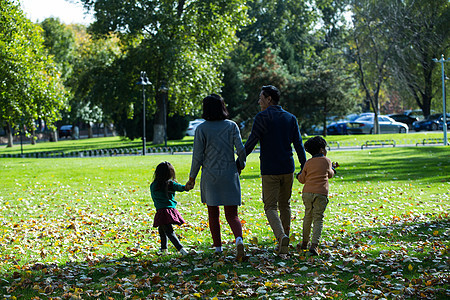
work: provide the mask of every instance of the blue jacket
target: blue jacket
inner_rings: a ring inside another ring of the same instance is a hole
[[[250,154],[258,142],[260,143],[260,169],[262,175],[276,175],[294,173],[295,167],[291,144],[293,144],[297,154],[302,170],[306,160],[306,156],[296,117],[292,114],[284,110],[279,105],[271,105],[266,109],[257,114],[254,121],[251,133],[245,145],[246,155]]]

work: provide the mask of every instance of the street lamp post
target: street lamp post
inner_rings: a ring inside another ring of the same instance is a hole
[[[145,71],[141,71],[140,76],[140,81],[136,83],[139,85],[142,85],[143,105],[143,135],[142,139],[143,143],[143,148],[142,155],[146,156],[146,122],[145,97],[145,87],[146,85],[150,85],[151,83],[148,79]]]
[[[164,135],[165,147],[167,147],[167,110],[166,101],[168,89],[168,86],[167,88],[164,82],[163,82],[159,90],[163,98],[163,105],[164,123]]]
[[[445,59],[443,53],[440,60],[435,59],[437,58],[433,58],[434,63],[435,62],[439,62],[441,63],[442,75],[442,85],[443,105],[443,122],[444,142],[444,146],[447,146],[448,142],[447,137],[447,128],[446,109],[446,102],[445,83],[445,79],[444,62],[446,62],[450,61],[450,59]]]

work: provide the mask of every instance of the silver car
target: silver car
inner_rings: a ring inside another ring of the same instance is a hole
[[[374,113],[361,117],[353,121],[347,122],[347,132],[350,134],[372,134],[375,132],[374,127]],[[380,127],[380,133],[408,133],[408,125],[404,123],[398,122],[389,117],[385,115],[378,115],[378,119]]]
[[[187,129],[186,134],[188,136],[193,136],[195,135],[195,131],[198,125],[199,125],[205,121],[204,119],[195,119],[194,121],[190,121]]]

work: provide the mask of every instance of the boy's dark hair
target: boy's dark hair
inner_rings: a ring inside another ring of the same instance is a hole
[[[263,86],[261,90],[264,96],[266,97],[270,96],[275,103],[276,104],[278,104],[280,97],[280,92],[276,87],[271,85],[266,85],[268,86]]]
[[[212,121],[224,120],[228,118],[229,114],[225,105],[225,103],[222,97],[216,94],[211,94],[203,99],[203,112],[202,116],[205,120]]]
[[[326,140],[323,137],[319,136],[315,136],[315,137],[308,139],[304,144],[304,146],[305,150],[313,156],[319,154],[321,148],[326,148],[327,144]]]

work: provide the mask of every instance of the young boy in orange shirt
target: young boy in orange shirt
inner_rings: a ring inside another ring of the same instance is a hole
[[[313,255],[319,255],[318,247],[323,225],[324,212],[329,201],[328,199],[329,185],[328,180],[336,174],[335,168],[340,165],[336,162],[332,163],[330,159],[326,157],[327,151],[326,149],[327,145],[326,141],[320,136],[315,136],[304,143],[305,150],[313,156],[307,160],[303,169],[297,176],[298,181],[304,185],[302,193],[302,198],[305,209],[305,215],[303,221],[303,238],[302,243],[297,245],[297,250],[307,250],[310,239],[311,229],[311,224],[313,224],[313,232],[309,252]]]

